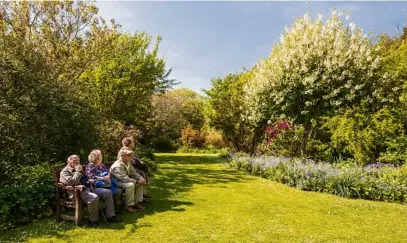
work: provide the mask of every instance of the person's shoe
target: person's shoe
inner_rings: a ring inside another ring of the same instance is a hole
[[[88,226],[93,227],[97,227],[99,225],[98,222],[99,221],[94,221],[88,220]]]
[[[115,215],[115,216],[108,218],[107,217],[107,221],[110,223],[113,223],[122,222],[122,220],[119,216]]]
[[[136,204],[135,206],[137,209],[137,210],[141,211],[145,209],[145,207],[140,204]]]
[[[132,207],[128,207],[124,209],[126,212],[131,213],[136,213],[137,211],[138,210]]]
[[[144,193],[143,198],[147,198],[147,199],[151,198],[151,196],[147,194],[145,194]]]

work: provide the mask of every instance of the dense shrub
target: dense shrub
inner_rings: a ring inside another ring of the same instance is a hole
[[[207,118],[210,125],[222,132],[225,139],[235,150],[243,152],[312,158],[318,161],[331,162],[345,160],[354,160],[360,165],[376,162],[402,164],[406,162],[407,135],[407,115],[406,111],[407,83],[406,52],[407,44],[407,27],[399,37],[380,36],[378,41],[349,21],[345,14],[333,10],[326,20],[320,13],[314,20],[308,14],[296,19],[292,25],[284,29],[279,42],[272,46],[270,55],[256,63],[250,70],[213,79],[211,89],[207,91]],[[277,131],[273,126],[288,119],[294,126]],[[260,136],[268,119],[272,122],[265,132],[265,137]]]
[[[228,161],[232,158],[233,154],[233,150],[229,148],[224,148],[220,151],[219,156],[220,158],[225,159]]]
[[[143,125],[151,113],[152,105],[152,98],[154,94],[160,93],[174,84],[174,80],[166,78],[171,70],[166,70],[164,58],[159,56],[158,50],[161,37],[157,36],[156,43],[151,43],[153,37],[144,32],[128,33],[111,31],[109,48],[104,50],[103,56],[93,65],[86,70],[80,77],[79,84],[86,90],[84,96],[88,97],[89,104],[104,118],[112,119],[122,121],[127,120],[132,121],[138,125]]]
[[[95,144],[97,136],[96,130],[93,124],[94,119],[88,106],[79,98],[75,97],[71,90],[61,86],[49,72],[49,67],[42,56],[32,51],[31,47],[22,48],[6,51],[2,48],[0,52],[0,151],[0,174],[7,175],[17,165],[32,165],[42,161],[51,163],[63,160],[71,153],[80,154],[90,150]],[[4,44],[1,39],[0,46]]]
[[[108,23],[97,15],[98,9],[93,1],[35,2],[0,2],[0,152],[0,174],[2,175],[0,195],[0,222],[2,229],[21,223],[27,222],[49,212],[51,201],[55,200],[52,177],[48,167],[59,161],[65,161],[70,154],[79,154],[84,162],[90,150],[100,146],[106,158],[115,158],[121,146],[121,140],[126,132],[136,137],[137,129],[124,131],[122,124],[124,120],[137,121],[140,126],[144,125],[152,107],[152,96],[163,92],[175,84],[174,80],[168,78],[170,71],[165,66],[165,59],[159,56],[158,48],[161,37],[157,37],[157,42],[152,45],[152,37],[145,33],[124,33],[113,20]],[[149,156],[146,160],[153,172],[156,167]]]
[[[150,117],[146,125],[146,132],[144,138],[147,144],[148,144],[158,152],[174,152],[179,148],[178,143],[181,136],[181,129],[185,127],[190,126],[196,130],[200,130],[204,124],[204,119],[203,110],[204,104],[202,96],[196,92],[185,88],[181,88],[179,89],[169,90],[163,94],[153,96],[153,108],[150,114]]]
[[[350,157],[351,154],[359,165],[363,165],[377,161],[388,163],[394,163],[401,164],[407,162],[407,139],[406,132],[404,128],[404,118],[401,112],[397,110],[384,108],[373,114],[367,114],[358,109],[348,110],[343,114],[335,116],[329,119],[324,125],[329,128],[332,135],[331,138],[332,139],[331,146],[341,153],[342,157]]]
[[[203,145],[207,146],[205,147],[212,146],[215,148],[220,149],[225,147],[225,144],[223,139],[222,134],[216,131],[210,131],[206,134],[205,139],[205,144]]]
[[[99,140],[100,147],[106,156],[110,158],[116,158],[118,152],[122,146],[122,139],[126,136],[131,136],[134,138],[134,142],[137,144],[140,138],[140,131],[135,128],[134,126],[126,127],[124,123],[122,122],[111,120],[107,120],[100,124],[98,128],[100,132],[100,142]]]
[[[274,120],[285,117],[293,119],[295,123],[304,125],[308,133],[313,128],[319,128],[319,123],[313,123],[323,116],[333,116],[344,109],[358,105],[365,105],[371,107],[380,107],[382,101],[387,99],[379,93],[374,92],[378,85],[384,82],[384,77],[380,76],[380,59],[373,50],[372,40],[351,22],[348,28],[345,16],[334,10],[327,20],[323,22],[322,13],[314,20],[306,13],[303,18],[297,18],[293,25],[285,29],[281,36],[280,42],[274,45],[268,58],[259,62],[256,66],[256,71],[246,87],[247,92],[244,97],[250,108],[246,115],[254,122],[264,122],[270,119]]]
[[[301,157],[312,158],[318,160],[325,160],[332,161],[332,155],[327,145],[318,140],[310,138],[306,132],[304,126],[300,125],[294,125],[287,121],[284,120],[269,124],[265,129],[263,141],[257,148],[256,154],[275,155],[297,157]]]
[[[222,78],[218,77],[211,80],[212,85],[211,89],[205,91],[207,97],[206,101],[205,114],[206,119],[209,126],[221,132],[224,140],[227,146],[239,151],[253,152],[256,143],[262,130],[262,126],[258,127],[255,125],[251,124],[247,116],[249,115],[247,107],[247,103],[244,99],[245,91],[244,87],[252,77],[255,69],[229,74]]]
[[[205,142],[205,135],[199,130],[194,129],[191,127],[186,127],[181,130],[181,136],[180,140],[182,145],[186,147],[193,148],[199,148],[203,146]]]
[[[149,145],[152,148],[157,152],[174,152],[178,149],[179,145],[179,144],[174,141],[173,139],[166,135],[160,135],[162,136],[158,136],[151,139]]]
[[[156,162],[156,158],[154,154],[154,150],[150,148],[146,148],[142,146],[140,146],[135,149],[135,153],[140,160],[145,164],[146,164],[149,170],[149,172],[150,176],[154,175],[158,168],[158,166]]]
[[[7,230],[17,225],[29,222],[42,217],[51,215],[55,202],[55,186],[52,173],[52,167],[48,165],[37,165],[33,166],[18,167],[11,176],[11,180],[9,184],[2,184],[0,192],[0,230]]]
[[[292,159],[287,157],[281,157],[267,156],[253,157],[244,155],[233,156],[229,162],[233,167],[251,172],[252,174],[257,175],[307,191],[311,191],[324,192],[344,197],[393,202],[407,202],[407,169],[404,167],[380,166],[375,165],[365,167],[351,166],[338,166],[334,164],[322,163],[317,163],[311,160]]]

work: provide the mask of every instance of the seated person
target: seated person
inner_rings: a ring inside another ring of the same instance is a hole
[[[120,184],[115,179],[110,177],[109,171],[106,167],[102,162],[102,154],[100,150],[92,150],[88,157],[89,162],[85,169],[85,173],[87,177],[88,181],[93,182],[93,185],[97,188],[101,188],[110,189],[111,192],[114,198],[114,202],[116,203],[120,200],[122,193],[122,189],[121,191]],[[96,191],[102,191],[97,189]]]
[[[135,156],[134,155],[131,162],[137,173],[138,173],[146,180],[147,184],[145,186],[144,184],[144,188],[143,192],[144,192],[143,196],[144,200],[145,200],[151,197],[148,195],[147,194],[147,185],[150,181],[150,179],[148,175],[148,167],[140,160]],[[135,146],[133,137],[127,136],[129,137],[125,137],[122,141],[122,144],[123,146],[121,150],[124,149],[129,149],[133,151],[134,151]]]
[[[88,223],[90,227],[98,226],[99,197],[105,198],[106,206],[106,215],[111,223],[112,222],[121,221],[115,215],[114,211],[113,200],[111,192],[107,189],[103,189],[104,191],[99,191],[99,195],[96,193],[91,192],[89,187],[85,187],[81,181],[81,180],[84,175],[80,163],[80,158],[76,155],[71,155],[67,161],[67,166],[61,171],[60,176],[60,181],[63,185],[68,186],[76,186],[83,185],[80,187],[81,193],[81,197],[82,201],[88,205],[89,219]],[[73,199],[73,191],[68,191],[69,198]]]
[[[133,151],[128,149],[122,149],[119,153],[119,158],[110,168],[110,172],[111,176],[117,180],[121,184],[121,188],[125,191],[125,211],[129,212],[134,213],[138,210],[143,210],[145,207],[141,203],[143,200],[143,187],[146,183],[145,179],[141,175],[136,172],[131,163]]]

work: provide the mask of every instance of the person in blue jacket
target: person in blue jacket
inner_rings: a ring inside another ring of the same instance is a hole
[[[89,154],[88,159],[89,163],[87,165],[85,169],[85,173],[87,177],[89,183],[91,183],[94,188],[94,192],[108,193],[105,191],[109,191],[113,196],[113,198],[116,203],[121,198],[122,192],[120,185],[115,179],[110,177],[109,171],[106,167],[102,162],[102,154],[100,150],[94,150]]]

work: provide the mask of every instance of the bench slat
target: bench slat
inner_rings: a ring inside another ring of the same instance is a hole
[[[61,206],[65,206],[71,208],[75,208],[75,203],[71,201],[60,200],[60,204]]]
[[[68,220],[75,221],[75,217],[74,216],[64,215],[60,215],[60,217],[64,220]]]

